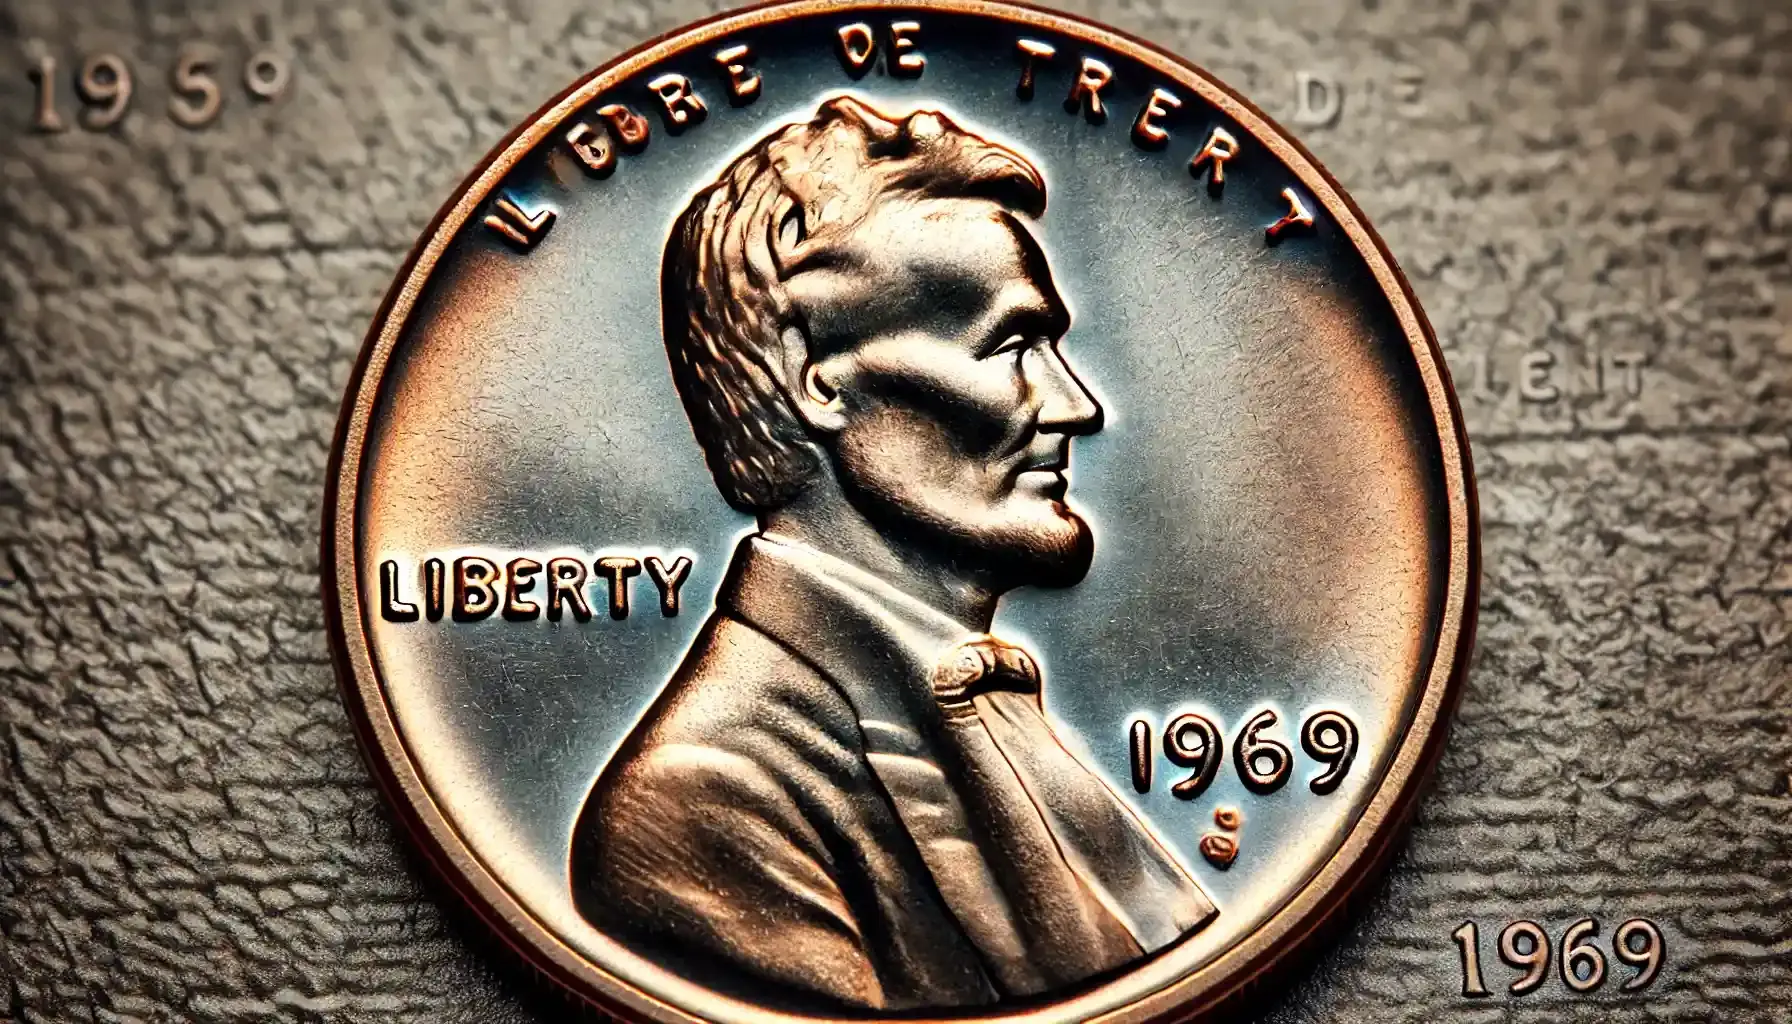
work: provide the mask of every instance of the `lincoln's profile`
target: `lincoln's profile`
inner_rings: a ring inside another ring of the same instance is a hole
[[[925,110],[898,121],[843,97],[762,139],[692,200],[672,231],[662,269],[665,340],[677,388],[720,491],[732,506],[758,516],[759,531],[740,544],[711,615],[664,691],[600,776],[574,830],[570,870],[575,901],[592,922],[631,948],[743,995],[815,1007],[929,1008],[982,1004],[1049,991],[1102,974],[1172,942],[1214,916],[1213,904],[1114,792],[1060,742],[1040,707],[1038,668],[1027,652],[987,635],[1000,596],[1021,585],[1071,586],[1086,574],[1094,552],[1091,528],[1065,503],[1070,439],[1099,430],[1104,412],[1059,351],[1071,319],[1027,222],[1044,214],[1044,180],[1028,160]]]

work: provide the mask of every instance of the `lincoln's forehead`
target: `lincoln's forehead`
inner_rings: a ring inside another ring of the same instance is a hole
[[[1041,249],[1024,220],[999,203],[979,198],[897,198],[883,203],[831,246],[833,257],[820,259],[786,283],[790,295],[807,314],[813,340],[824,344],[869,336],[894,329],[929,329],[948,337],[995,326],[1013,313],[1032,310],[1045,324],[1061,321],[1066,315]]]
[[[984,275],[1003,270],[1014,276],[1025,276],[1040,250],[1025,225],[998,202],[972,198],[930,198],[926,199],[897,199],[880,203],[857,227],[850,245],[866,263],[890,270],[903,269],[929,276],[943,271],[976,268]]]
[[[1007,208],[992,200],[965,197],[927,198],[893,197],[875,205],[860,226],[870,230],[899,230],[917,240],[946,240],[956,237],[969,239],[974,237],[988,244],[1012,239],[1017,225]]]

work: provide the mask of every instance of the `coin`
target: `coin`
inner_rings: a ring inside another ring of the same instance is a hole
[[[901,5],[790,2],[708,20],[619,58],[575,84],[502,143],[438,215],[393,286],[349,384],[326,504],[324,584],[346,702],[397,813],[460,895],[547,975],[598,1006],[635,1019],[738,1021],[896,1011],[941,1016],[1151,1019],[1209,1012],[1304,943],[1387,853],[1443,738],[1470,642],[1478,557],[1472,471],[1448,375],[1412,292],[1357,208],[1301,147],[1243,99],[1178,57],[1082,20],[1009,4],[949,0]]]

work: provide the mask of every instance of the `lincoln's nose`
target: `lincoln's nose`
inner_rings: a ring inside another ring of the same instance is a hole
[[[1104,421],[1104,410],[1080,380],[1054,344],[1041,347],[1044,358],[1036,364],[1039,368],[1032,383],[1041,400],[1038,422],[1040,431],[1078,436],[1093,434],[1101,429]]]

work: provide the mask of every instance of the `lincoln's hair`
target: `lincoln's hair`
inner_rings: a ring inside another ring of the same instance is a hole
[[[665,340],[676,386],[718,486],[731,505],[750,514],[774,510],[799,495],[818,469],[818,455],[779,387],[783,371],[781,336],[789,327],[804,331],[803,313],[787,295],[784,283],[805,267],[822,266],[881,203],[894,198],[987,198],[1037,218],[1045,207],[1044,183],[1038,170],[1020,155],[961,129],[938,111],[918,111],[897,123],[855,100],[843,96],[824,103],[811,121],[787,126],[760,140],[690,202],[671,232],[662,263],[662,292]]]

